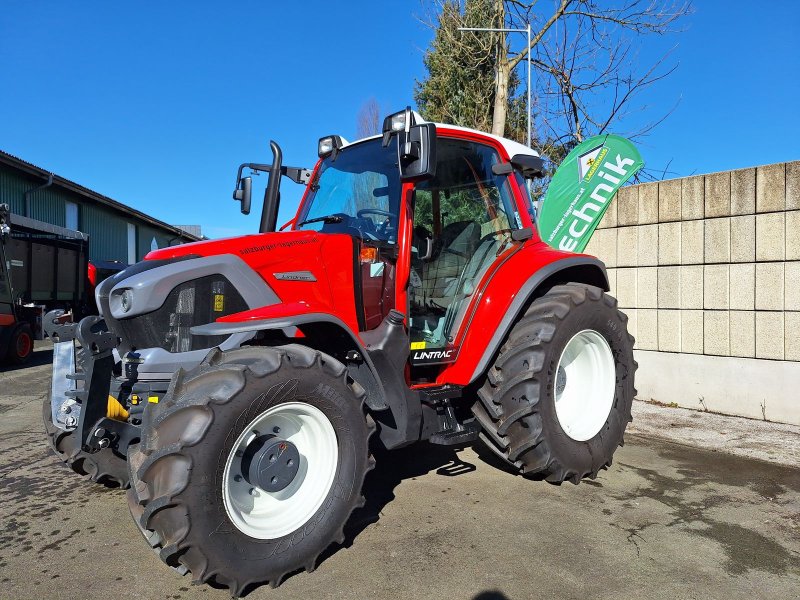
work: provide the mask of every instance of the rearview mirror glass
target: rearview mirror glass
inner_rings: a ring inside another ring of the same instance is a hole
[[[251,198],[252,178],[248,176],[240,179],[239,184],[233,195],[233,199],[241,202],[241,212],[246,215],[249,214],[251,205]]]
[[[401,131],[397,134],[398,144],[398,158],[401,180],[421,179],[434,176],[436,167],[436,129],[433,123],[425,123],[410,127],[408,131]]]

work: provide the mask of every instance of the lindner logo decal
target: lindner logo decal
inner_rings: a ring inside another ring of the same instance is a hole
[[[417,365],[428,364],[442,364],[455,362],[459,347],[451,347],[440,349],[426,349],[412,350],[411,360],[413,364]]]
[[[279,272],[273,273],[274,277],[279,280],[294,281],[306,281],[313,282],[317,281],[316,277],[309,271],[294,271],[292,272]]]

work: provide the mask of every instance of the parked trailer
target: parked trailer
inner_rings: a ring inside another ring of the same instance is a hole
[[[77,318],[97,312],[91,287],[98,282],[89,282],[88,235],[11,213],[7,204],[0,205],[0,316],[0,359],[19,364],[26,362],[32,352],[34,339],[43,339],[42,317],[46,311],[57,308],[69,311]]]

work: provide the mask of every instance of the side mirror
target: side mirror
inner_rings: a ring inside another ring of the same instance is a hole
[[[415,179],[420,179],[435,176],[436,166],[436,127],[431,122],[410,126],[407,131],[398,131],[398,160],[401,180],[405,181]]]
[[[240,179],[238,185],[233,194],[233,199],[241,202],[241,212],[246,215],[250,213],[251,201],[252,178],[248,176]]]

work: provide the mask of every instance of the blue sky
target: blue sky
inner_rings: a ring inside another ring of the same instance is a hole
[[[387,114],[412,103],[413,81],[423,76],[422,54],[433,34],[415,18],[425,11],[419,2],[353,0],[347,3],[315,2],[143,2],[131,3],[12,1],[4,3],[0,18],[0,148],[171,223],[201,224],[206,235],[217,237],[256,231],[259,210],[245,218],[230,197],[238,164],[247,161],[270,162],[269,138],[281,143],[286,165],[313,166],[318,138],[331,132],[353,138],[358,108],[372,96]],[[642,98],[648,114],[659,115],[679,101],[672,116],[639,145],[647,165],[683,175],[800,159],[800,44],[796,33],[800,4],[786,0],[760,10],[748,1],[697,0],[694,14],[685,19],[683,34],[650,40],[640,53],[643,64],[677,44],[672,56],[679,70]],[[302,188],[284,179],[281,222],[294,212]],[[264,176],[253,198],[259,206]]]

